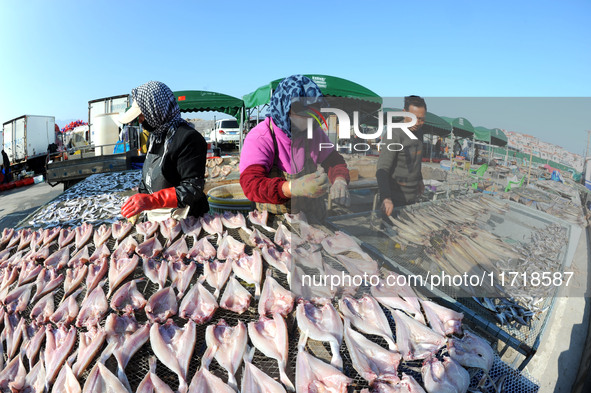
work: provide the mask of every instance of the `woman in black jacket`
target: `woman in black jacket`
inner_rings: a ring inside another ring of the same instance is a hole
[[[130,197],[123,205],[121,209],[122,214],[128,218],[147,210],[149,220],[162,220],[170,216],[181,218],[187,215],[200,216],[209,210],[207,197],[203,191],[205,183],[205,168],[207,145],[202,135],[181,118],[179,108],[173,93],[164,83],[151,81],[132,90],[133,103],[130,109],[118,119],[124,125],[137,118],[144,128],[150,132],[147,155],[144,163],[142,178],[138,189],[139,193]]]

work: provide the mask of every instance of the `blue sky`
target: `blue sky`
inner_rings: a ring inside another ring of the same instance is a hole
[[[245,1],[207,2],[195,1],[54,1],[0,1],[0,121],[4,122],[23,114],[53,115],[58,119],[88,119],[88,100],[127,93],[134,87],[149,80],[162,80],[174,90],[190,89],[216,91],[240,97],[273,79],[296,73],[315,73],[333,75],[352,80],[384,96],[401,96],[412,94],[447,97],[589,97],[591,83],[591,34],[587,28],[591,5],[589,1],[533,1],[511,2],[448,1],[398,2],[389,1],[339,2],[299,1],[290,3]],[[555,133],[535,126],[523,131],[578,153],[586,142],[585,129],[591,129],[591,123],[571,125],[568,132]]]

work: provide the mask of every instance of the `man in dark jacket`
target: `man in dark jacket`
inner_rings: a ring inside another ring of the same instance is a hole
[[[402,131],[392,133],[392,140],[384,140],[385,144],[397,143],[402,145],[403,149],[399,151],[391,151],[387,149],[381,149],[378,160],[376,176],[380,195],[382,211],[388,216],[392,215],[393,208],[415,203],[424,190],[424,185],[421,172],[423,136],[421,130],[424,123],[427,109],[423,98],[416,96],[405,97],[404,106],[404,111],[412,113],[416,116],[417,121],[415,125],[409,128],[418,139],[411,139]]]
[[[202,135],[181,118],[179,108],[173,93],[166,85],[160,82],[151,81],[132,90],[133,103],[130,109],[118,119],[124,125],[137,118],[144,128],[150,132],[147,155],[144,163],[142,177],[137,194],[130,197],[121,208],[122,215],[129,218],[147,210],[148,219],[159,221],[169,216],[183,219],[186,215],[201,216],[210,209],[204,192],[207,145]]]

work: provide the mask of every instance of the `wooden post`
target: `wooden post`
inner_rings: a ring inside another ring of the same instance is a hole
[[[527,185],[531,184],[530,183],[530,176],[531,172],[532,158],[533,150],[530,150],[529,168],[528,171]]]

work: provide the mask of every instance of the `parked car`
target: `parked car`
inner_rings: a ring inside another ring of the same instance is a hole
[[[219,146],[221,145],[228,144],[239,145],[240,132],[239,125],[237,121],[233,119],[223,119],[221,120],[217,120],[215,123],[214,129],[210,132],[209,136],[212,142]]]

